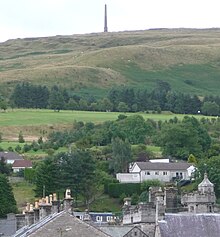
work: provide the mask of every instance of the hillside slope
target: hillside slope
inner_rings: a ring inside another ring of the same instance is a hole
[[[220,91],[220,29],[208,29],[204,30],[186,29],[160,29],[154,30],[127,32],[107,33],[37,38],[31,38],[10,40],[0,44],[0,92],[9,96],[11,90],[17,83],[25,81],[43,85],[51,86],[55,84],[65,87],[81,94],[91,93],[97,96],[104,94],[112,87],[118,85],[128,85],[140,88],[145,87],[151,89],[155,86],[155,82],[159,79],[169,82],[174,90],[201,95],[210,94],[218,95]]]

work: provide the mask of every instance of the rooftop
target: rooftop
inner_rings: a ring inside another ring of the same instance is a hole
[[[20,155],[14,152],[9,152],[11,151],[7,152],[6,151],[4,152],[0,152],[0,158],[2,158],[2,157],[6,160],[23,160],[23,157]]]
[[[196,237],[219,237],[220,229],[220,214],[208,213],[204,214],[165,214],[165,220],[159,221],[159,225],[161,236],[162,237],[187,237],[191,236]]]
[[[141,170],[169,170],[171,171],[182,170],[184,171],[192,165],[190,164],[181,162],[171,163],[160,163],[144,162],[136,162],[136,163]]]
[[[15,235],[18,236],[24,236],[39,237],[37,236],[44,237],[53,237],[57,236],[74,237],[109,237],[109,235],[94,227],[82,221],[68,213],[64,211],[48,217],[44,219],[43,219],[38,223],[31,226],[19,235]]]
[[[208,178],[207,173],[204,174],[204,178],[203,181],[197,186],[200,187],[213,187],[214,186],[213,182],[212,184]]]
[[[32,167],[32,162],[29,160],[15,160],[12,166],[12,168],[28,168]]]

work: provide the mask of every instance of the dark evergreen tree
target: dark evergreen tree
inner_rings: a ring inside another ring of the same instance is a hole
[[[57,86],[54,86],[51,90],[49,98],[49,108],[53,109],[54,111],[58,111],[58,112],[62,109],[64,108],[64,99],[62,93]]]
[[[16,202],[13,193],[12,188],[9,182],[7,177],[5,175],[1,174],[0,175],[0,211],[0,216],[1,218],[6,216],[9,213],[16,213],[17,211]]]

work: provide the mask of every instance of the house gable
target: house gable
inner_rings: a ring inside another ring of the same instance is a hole
[[[139,173],[141,170],[136,161],[134,164],[133,162],[133,164],[129,170],[130,173]]]

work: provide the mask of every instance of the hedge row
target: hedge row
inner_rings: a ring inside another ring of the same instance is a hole
[[[106,193],[107,193],[111,196],[109,197],[118,198],[123,194],[125,194],[127,196],[131,196],[135,193],[140,195],[141,193],[141,183],[112,183],[108,184],[107,188],[105,188]]]

